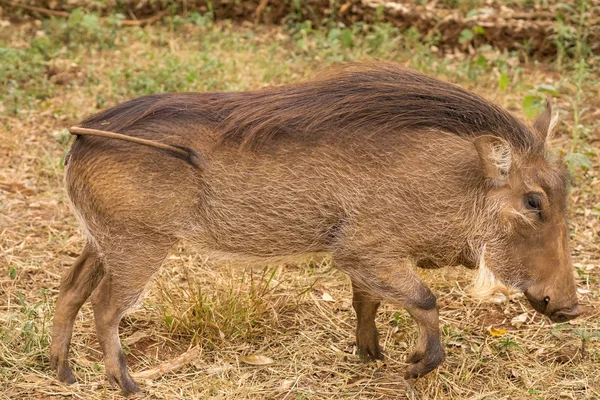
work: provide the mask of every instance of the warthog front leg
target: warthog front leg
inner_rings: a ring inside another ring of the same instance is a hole
[[[353,282],[352,286],[353,290],[353,300],[352,304],[357,316],[356,341],[360,356],[365,359],[378,360],[382,360],[383,356],[381,348],[379,344],[378,333],[375,323],[375,319],[377,314],[377,310],[380,304],[380,300],[375,300],[362,290]]]
[[[362,355],[377,358],[381,357],[381,353],[374,321],[379,299],[392,301],[401,305],[407,310],[419,326],[420,334],[417,344],[407,358],[408,366],[404,375],[405,379],[412,379],[425,375],[444,362],[445,354],[440,340],[439,319],[435,296],[408,266],[394,266],[390,261],[375,260],[364,257],[343,257],[339,255],[335,258],[336,265],[351,276],[354,293],[353,304],[357,314],[358,323],[357,328],[357,344]]]
[[[420,332],[418,343],[407,358],[408,366],[404,375],[405,379],[413,379],[427,374],[441,364],[445,358],[445,353],[440,339],[438,310],[435,304],[435,298],[428,288],[424,287],[430,293],[433,298],[433,305],[430,309],[417,304],[405,305],[406,308],[409,313],[418,324]]]

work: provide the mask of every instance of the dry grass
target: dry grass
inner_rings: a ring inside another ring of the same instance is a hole
[[[182,245],[174,250],[137,309],[122,321],[121,334],[131,370],[137,372],[151,369],[199,346],[188,365],[151,380],[140,381],[146,398],[183,399],[226,398],[323,399],[350,398],[373,399],[593,399],[600,398],[600,220],[600,161],[593,156],[594,168],[585,173],[578,170],[570,198],[573,256],[578,271],[581,302],[591,310],[584,318],[557,326],[532,311],[519,295],[500,304],[476,302],[466,294],[472,272],[460,268],[419,272],[438,296],[447,361],[440,369],[412,384],[403,381],[404,358],[417,337],[417,330],[407,313],[387,303],[382,307],[377,323],[386,355],[385,363],[363,363],[357,358],[354,340],[355,315],[350,304],[350,282],[324,258],[316,258],[299,265],[282,265],[251,269],[241,265],[217,265]],[[351,47],[322,34],[300,29],[292,37],[283,31],[254,27],[171,25],[118,30],[114,35],[100,30],[94,37],[72,38],[63,48],[51,37],[46,46],[50,56],[42,60],[28,56],[34,37],[65,34],[65,27],[50,23],[4,27],[0,31],[0,45],[19,53],[27,63],[16,65],[2,81],[4,95],[0,113],[0,399],[36,399],[62,397],[93,399],[120,397],[106,382],[89,304],[84,306],[78,317],[72,347],[72,360],[79,383],[68,387],[57,382],[48,365],[49,328],[61,274],[71,265],[83,245],[63,189],[61,160],[67,145],[63,128],[89,114],[133,96],[164,90],[240,90],[302,79],[320,67],[341,61],[378,57],[399,61],[464,85],[520,113],[522,99],[542,83],[557,87],[556,100],[563,114],[556,145],[569,150],[573,116],[568,96],[574,94],[573,80],[546,67],[521,62],[517,56],[486,50],[468,58],[461,54],[440,58],[424,47],[384,26],[379,28],[384,41],[356,36]],[[580,121],[588,137],[583,142],[600,151],[600,131],[593,125],[598,117],[598,94],[591,83],[583,94],[583,103],[591,109]],[[245,365],[239,357],[262,354],[274,361],[262,366]],[[505,90],[497,89],[499,72],[505,70],[511,81]],[[527,321],[518,329],[510,325],[511,318],[527,312]],[[489,327],[507,330],[499,336],[490,335]],[[99,39],[117,41],[109,46],[99,45]],[[489,62],[479,69],[481,54]],[[591,79],[598,79],[598,72],[591,70]]]

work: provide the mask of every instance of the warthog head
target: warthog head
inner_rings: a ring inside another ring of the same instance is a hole
[[[492,136],[479,136],[474,142],[486,177],[490,185],[486,195],[486,222],[495,221],[485,228],[489,235],[480,258],[480,274],[488,274],[487,287],[496,275],[502,283],[523,291],[535,310],[548,316],[555,322],[563,322],[574,318],[581,314],[579,307],[569,248],[568,228],[565,216],[566,212],[568,177],[567,170],[557,157],[548,153],[545,147],[532,148],[524,152],[515,152],[504,139]],[[533,127],[543,139],[541,143],[547,142],[552,130],[551,110],[550,106]]]

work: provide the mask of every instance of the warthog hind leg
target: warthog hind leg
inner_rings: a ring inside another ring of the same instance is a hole
[[[127,370],[127,363],[120,344],[119,335],[119,323],[122,317],[129,308],[137,302],[150,278],[159,268],[174,242],[161,237],[148,242],[137,239],[122,241],[105,246],[108,250],[105,255],[106,274],[92,295],[92,302],[97,336],[104,355],[105,371],[111,385],[117,384],[126,396],[139,391],[138,386]]]
[[[102,264],[97,255],[90,245],[86,244],[85,248],[74,264],[63,277],[53,318],[52,337],[50,348],[50,360],[51,368],[57,371],[58,380],[65,383],[74,383],[76,380],[69,366],[69,350],[74,324],[78,311],[99,283],[104,273]]]

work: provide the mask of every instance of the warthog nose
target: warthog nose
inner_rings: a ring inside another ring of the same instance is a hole
[[[577,304],[569,310],[559,310],[555,312],[549,316],[552,321],[560,323],[561,322],[565,322],[575,318],[584,313]]]
[[[528,300],[535,310],[545,315],[547,307],[549,303],[550,299],[549,297],[545,297],[542,301],[537,299],[528,292],[524,292]]]

